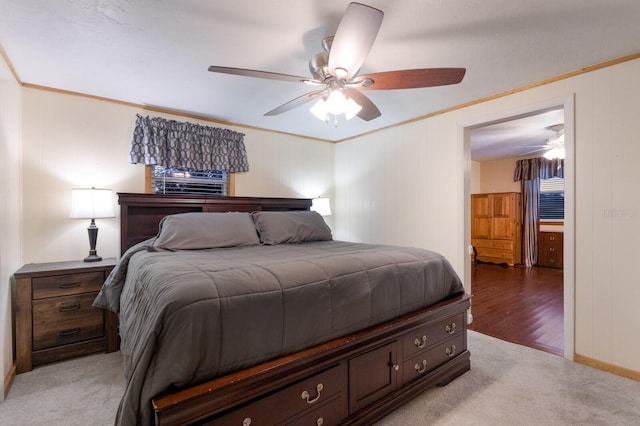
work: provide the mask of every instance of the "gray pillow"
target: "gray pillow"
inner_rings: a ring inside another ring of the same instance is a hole
[[[314,211],[288,211],[284,212],[253,212],[252,215],[262,243],[270,245],[284,243],[299,243],[307,241],[324,241],[332,239],[331,230],[325,222],[321,215]]]
[[[186,213],[170,215],[163,218],[160,224],[160,231],[152,246],[170,250],[203,249],[256,245],[260,243],[258,235],[250,213],[234,212],[226,213]]]

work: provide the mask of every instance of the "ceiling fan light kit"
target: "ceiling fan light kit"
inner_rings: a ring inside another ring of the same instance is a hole
[[[557,124],[549,127],[552,130],[556,132],[556,138],[552,140],[547,140],[547,146],[548,150],[542,155],[548,159],[565,159],[564,133],[560,135],[560,132],[564,130],[564,124]]]
[[[325,86],[300,96],[265,113],[266,116],[278,115],[317,99],[316,103],[310,110],[318,118],[329,123],[333,114],[333,122],[337,127],[337,116],[344,114],[347,120],[357,115],[361,120],[370,121],[382,115],[376,105],[360,90],[387,90],[421,88],[460,83],[466,71],[464,68],[433,68],[389,71],[365,75],[358,74],[379,32],[384,14],[381,10],[359,3],[349,3],[334,36],[326,37],[322,43],[324,51],[311,58],[309,66],[313,78],[308,78],[271,72],[219,66],[210,66],[209,71],[213,72],[267,79],[295,82],[316,86]]]
[[[346,97],[341,90],[334,90],[325,98],[321,98],[310,110],[317,118],[326,122],[327,123],[331,122],[331,116],[333,116],[333,122],[336,127],[338,124],[337,117],[341,114],[345,115],[346,120],[349,120],[358,114],[362,108],[362,106],[358,104],[350,97]]]

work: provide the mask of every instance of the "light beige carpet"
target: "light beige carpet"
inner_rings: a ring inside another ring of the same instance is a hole
[[[448,425],[640,425],[640,383],[567,361],[560,357],[509,343],[470,331],[469,335],[472,369],[446,386],[428,391],[379,422],[377,426]],[[90,356],[40,367],[28,373],[18,375],[6,400],[0,403],[0,425],[111,425],[124,384],[122,375],[120,352]]]

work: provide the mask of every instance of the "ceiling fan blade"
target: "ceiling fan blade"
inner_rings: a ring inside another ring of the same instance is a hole
[[[305,104],[318,97],[328,92],[328,90],[317,90],[305,94],[283,104],[264,114],[264,116],[271,116],[278,115]]]
[[[359,3],[350,3],[347,8],[339,24],[331,46],[328,64],[329,73],[339,78],[350,79],[356,74],[364,62],[378,33],[384,15],[382,11]]]
[[[207,71],[213,72],[258,78],[284,81],[321,84],[321,82],[305,77],[262,71],[230,67],[210,66]]]
[[[357,76],[351,84],[364,83],[361,87],[364,90],[381,90],[404,89],[429,87],[456,84],[461,82],[466,72],[466,68],[429,68],[425,69],[417,69],[390,71]],[[366,82],[370,80],[373,82]]]
[[[360,118],[366,121],[369,121],[381,116],[381,113],[374,103],[366,96],[359,91],[355,89],[344,89],[344,92],[350,97],[358,104],[363,107],[357,115]]]
[[[543,147],[535,149],[522,153],[520,153],[519,156],[527,156],[531,154],[540,152],[545,151],[545,152],[549,150],[548,149]]]

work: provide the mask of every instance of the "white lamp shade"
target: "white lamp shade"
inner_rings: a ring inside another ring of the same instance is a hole
[[[345,104],[344,111],[345,116],[347,120],[349,120],[359,113],[362,108],[362,106],[356,103],[352,98],[348,98]]]
[[[327,113],[328,111],[326,102],[324,99],[320,99],[314,106],[310,108],[310,110],[314,116],[323,121],[327,120]]]
[[[564,147],[555,147],[545,152],[544,157],[551,160],[552,159],[564,159],[565,157],[565,151]]]
[[[311,210],[316,212],[323,216],[328,216],[332,215],[330,204],[330,198],[314,198],[312,202]]]
[[[328,121],[328,115],[330,114],[336,116],[344,113],[347,120],[349,120],[359,113],[362,107],[351,98],[347,98],[340,90],[333,90],[327,99],[321,98],[310,109],[314,116],[323,121]]]
[[[115,216],[113,206],[113,195],[110,189],[82,188],[78,189],[72,189],[72,202],[70,218],[84,219],[107,218]]]

